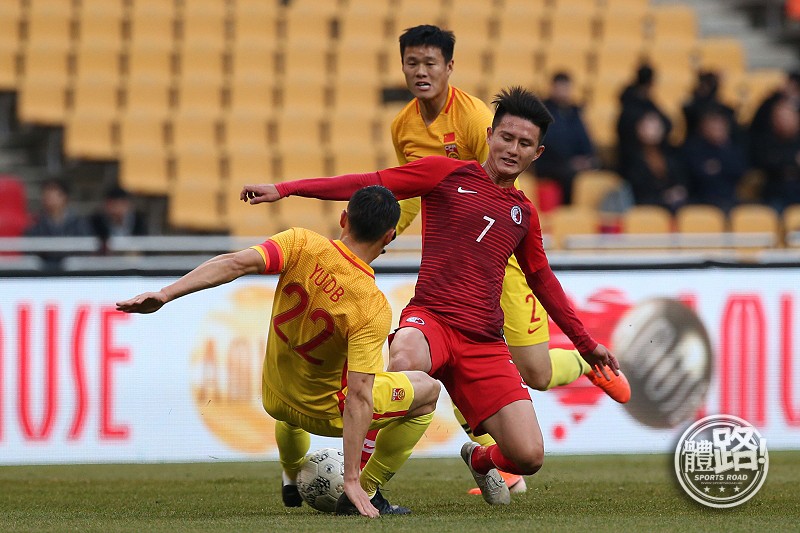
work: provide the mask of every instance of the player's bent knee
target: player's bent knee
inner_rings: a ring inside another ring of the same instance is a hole
[[[541,469],[544,461],[544,447],[539,445],[530,447],[517,457],[514,458],[514,462],[523,473],[525,475],[533,475]]]
[[[420,371],[406,371],[405,373],[408,377],[414,389],[414,401],[411,405],[415,415],[422,415],[434,412],[441,388],[439,382],[429,376],[425,373]]]
[[[425,372],[429,371],[431,367],[431,363],[429,349],[424,336],[420,331],[412,328],[403,328],[397,331],[390,347],[390,352],[388,368],[389,371],[404,371],[417,370]]]

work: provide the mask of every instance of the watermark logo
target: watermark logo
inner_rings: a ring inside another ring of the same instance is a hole
[[[716,415],[703,418],[690,426],[681,437],[676,448],[674,463],[677,477],[681,486],[690,497],[704,505],[717,508],[728,508],[737,506],[747,501],[757,493],[766,479],[769,461],[765,438],[748,422],[738,417],[727,415]]]

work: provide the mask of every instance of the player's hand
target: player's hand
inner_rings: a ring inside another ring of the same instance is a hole
[[[150,314],[157,311],[169,300],[163,290],[158,292],[150,292],[144,293],[130,299],[116,303],[116,310],[128,313]]]
[[[370,499],[357,480],[353,481],[345,481],[344,486],[344,491],[348,498],[356,507],[362,515],[371,518],[376,518],[380,516],[379,512],[372,504]]]
[[[281,198],[276,186],[273,184],[261,184],[259,185],[245,185],[240,194],[240,200],[248,202],[253,205],[265,202],[275,202]]]
[[[583,354],[584,358],[591,367],[597,378],[603,377],[607,380],[611,380],[606,367],[610,368],[615,375],[619,375],[619,364],[615,356],[602,344],[598,344],[594,351],[588,354]]]

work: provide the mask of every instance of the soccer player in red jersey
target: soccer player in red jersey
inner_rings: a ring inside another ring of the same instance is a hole
[[[512,186],[517,178],[544,150],[541,143],[552,118],[537,96],[517,86],[501,92],[495,99],[496,110],[488,136],[489,154],[485,164],[436,156],[423,158],[405,165],[376,172],[244,187],[240,197],[253,203],[270,202],[292,195],[342,201],[360,187],[379,183],[393,191],[398,198],[422,197],[423,244],[422,259],[414,296],[401,315],[400,324],[390,346],[389,370],[423,370],[441,381],[477,436],[489,432],[498,444],[486,447],[468,441],[461,452],[487,503],[509,504],[509,491],[496,469],[525,476],[539,471],[544,459],[543,437],[528,392],[503,340],[503,314],[499,304],[505,267],[511,254],[515,255],[534,294],[591,367],[608,378],[609,372],[620,373],[617,358],[590,336],[574,312],[545,255],[537,211],[523,193]]]

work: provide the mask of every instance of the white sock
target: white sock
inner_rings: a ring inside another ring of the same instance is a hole
[[[287,472],[282,472],[282,481],[284,486],[287,485],[297,485],[296,478],[294,479],[290,478],[286,473]]]

